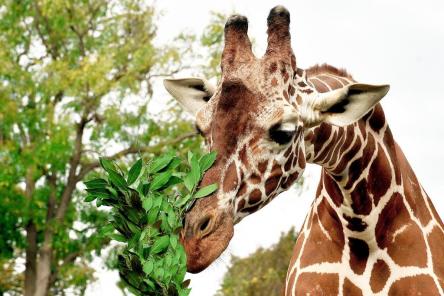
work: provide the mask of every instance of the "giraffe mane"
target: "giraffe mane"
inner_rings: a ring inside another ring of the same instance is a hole
[[[307,77],[311,77],[323,74],[330,74],[346,78],[353,80],[353,77],[348,73],[346,69],[342,68],[337,68],[328,64],[325,63],[321,65],[317,64],[307,69],[306,68]]]

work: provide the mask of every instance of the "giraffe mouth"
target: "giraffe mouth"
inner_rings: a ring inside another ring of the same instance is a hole
[[[212,264],[226,249],[234,233],[233,222],[233,218],[227,212],[214,212],[210,214],[204,211],[200,211],[197,206],[192,209],[191,212],[196,211],[198,217],[194,216],[186,223],[184,228],[181,232],[180,237],[180,242],[184,247],[187,257],[187,271],[191,273],[198,273],[202,271]],[[211,217],[212,221],[208,222],[207,217]]]

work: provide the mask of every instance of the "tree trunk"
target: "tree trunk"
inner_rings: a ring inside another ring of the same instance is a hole
[[[57,178],[55,173],[46,176],[50,189],[50,193],[48,198],[47,207],[46,223],[45,227],[43,243],[40,250],[39,254],[39,258],[37,268],[37,285],[36,290],[34,296],[44,296],[48,295],[49,290],[51,282],[51,277],[52,273],[51,271],[53,255],[53,241],[55,222],[60,222],[54,220],[56,203],[56,194],[57,189],[56,186]]]
[[[24,296],[34,296],[37,274],[36,264],[37,250],[37,232],[36,227],[33,221],[31,220],[26,227],[26,237],[27,243],[26,252],[25,275],[24,286],[24,290],[23,292]]]
[[[40,251],[39,255],[39,259],[37,269],[37,283],[35,293],[33,296],[46,296],[48,293],[51,274],[52,248],[50,244],[43,246]],[[47,238],[52,242],[52,234],[50,234],[51,238]],[[45,239],[46,242],[46,236]]]
[[[37,273],[36,267],[38,246],[37,245],[37,229],[32,216],[32,211],[30,206],[28,206],[29,212],[29,220],[25,228],[26,232],[26,239],[27,243],[26,250],[25,275],[24,284],[24,290],[23,292],[24,296],[33,296],[35,291],[36,280],[37,276],[36,271]],[[35,187],[35,182],[33,178],[33,174],[34,170],[33,167],[28,167],[26,174],[26,181],[25,195],[28,200],[29,204],[31,204],[34,191]]]

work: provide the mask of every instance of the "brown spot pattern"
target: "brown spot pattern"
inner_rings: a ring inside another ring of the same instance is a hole
[[[444,234],[441,229],[435,226],[432,231],[428,236],[428,241],[430,248],[433,260],[433,269],[434,273],[438,276],[440,285],[444,290],[444,264],[441,262],[444,262],[444,244],[443,246],[444,238]]]
[[[269,71],[271,72],[269,73],[273,73],[276,72],[277,68],[277,64],[276,62],[272,62],[270,65]]]
[[[249,195],[249,204],[252,205],[257,203],[261,200],[262,196],[262,194],[260,190],[258,189],[254,189]]]
[[[389,290],[388,295],[390,296],[413,295],[417,295],[438,296],[439,294],[436,286],[431,276],[425,275],[416,275],[418,276],[405,277],[398,280],[394,282]]]
[[[348,180],[345,189],[350,189],[362,173],[363,170],[368,166],[373,155],[375,150],[375,143],[374,136],[370,135],[367,140],[365,148],[364,148],[362,157],[361,157],[357,159],[352,162],[349,168]]]
[[[261,177],[259,175],[255,174],[253,174],[249,179],[249,181],[253,184],[259,184],[261,181]]]
[[[337,274],[328,274],[308,273],[304,273],[300,275],[296,284],[296,295],[338,295],[339,277]]]
[[[350,259],[349,263],[352,270],[357,274],[361,274],[364,272],[369,254],[369,248],[366,242],[362,240],[355,238],[349,238],[350,255]]]
[[[321,177],[323,182],[324,186],[329,194],[330,197],[333,201],[336,206],[340,206],[342,204],[343,200],[343,196],[341,191],[338,185],[327,173],[323,172]]]
[[[243,196],[245,193],[247,189],[247,184],[244,182],[242,182],[240,186],[238,191],[237,196]]]
[[[279,182],[281,176],[273,176],[269,178],[268,178],[265,183],[265,192],[267,196],[271,194],[278,186]]]
[[[343,84],[338,80],[332,77],[324,75],[320,75],[316,77],[321,80],[325,83],[332,89],[337,89],[343,87]]]
[[[264,161],[260,163],[259,162],[258,169],[261,174],[263,174],[266,170],[268,165],[268,161]]]
[[[276,78],[272,78],[271,83],[271,84],[273,87],[277,86],[278,83]]]
[[[343,286],[343,295],[350,296],[362,296],[362,290],[355,285],[347,278],[345,278]]]
[[[379,105],[377,105],[374,109],[372,114],[369,120],[369,124],[372,129],[376,132],[379,132],[381,128],[385,125],[385,117],[381,106]]]
[[[323,262],[338,262],[341,260],[344,243],[344,236],[341,224],[335,212],[329,206],[324,197],[323,200],[318,207],[318,214],[314,214],[312,219],[310,219],[312,223],[311,228],[301,259],[301,267]],[[321,220],[324,227],[328,232],[332,240],[329,239],[322,231],[320,226]]]
[[[421,193],[421,188],[419,182],[416,177],[412,169],[402,153],[398,156],[400,159],[399,163],[400,165],[400,169],[402,172],[402,181],[404,188],[405,197],[408,204],[415,214],[415,215],[421,222],[422,226],[426,226],[432,217],[427,207],[425,198]]]
[[[343,215],[344,218],[347,222],[347,228],[353,231],[356,231],[361,232],[365,230],[366,229],[368,225],[361,219],[357,217],[351,217],[344,214]]]
[[[352,208],[355,214],[365,215],[369,214],[372,208],[372,202],[367,193],[367,181],[364,179],[362,179],[351,193],[352,204]]]
[[[390,275],[390,271],[389,267],[385,262],[385,261],[378,259],[374,264],[371,272],[370,283],[371,288],[374,293],[381,291],[384,287]]]
[[[374,195],[374,201],[375,205],[378,205],[380,199],[387,191],[391,183],[392,175],[389,164],[388,159],[385,153],[378,143],[378,154],[376,158],[373,162],[370,168],[368,179],[368,188],[370,193]]]
[[[401,266],[418,266],[422,267],[426,266],[426,249],[425,242],[419,227],[410,220],[409,214],[403,202],[402,197],[399,193],[395,193],[381,213],[375,229],[378,246],[382,249],[387,248],[388,253],[397,264]],[[400,228],[407,225],[407,228],[401,233],[395,234]]]
[[[238,183],[238,178],[235,164],[236,163],[232,162],[226,171],[225,176],[223,183],[223,190],[224,192],[228,192],[235,189],[237,187]]]

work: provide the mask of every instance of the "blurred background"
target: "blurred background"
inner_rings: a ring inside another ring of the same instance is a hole
[[[414,1],[327,1],[263,1],[233,0],[223,1],[57,0],[0,0],[0,295],[121,295],[127,293],[115,270],[115,245],[99,233],[107,221],[107,210],[84,203],[83,180],[99,175],[97,156],[110,156],[125,165],[140,155],[151,157],[172,148],[182,153],[202,150],[202,144],[191,120],[163,89],[163,77],[200,76],[217,83],[224,22],[232,12],[248,16],[256,56],[263,55],[266,45],[266,18],[270,9],[279,4],[286,6],[291,14],[292,43],[298,66],[304,68],[324,62],[347,69],[357,81],[367,83],[390,83],[391,90],[382,103],[394,135],[440,214],[444,215],[444,185],[441,168],[444,164],[443,83],[444,55],[444,2],[436,0]],[[246,218],[235,229],[235,235],[226,253],[203,273],[189,276],[193,295],[277,295],[282,287],[293,243],[313,199],[319,176],[319,167],[309,166],[302,181],[257,213]]]

